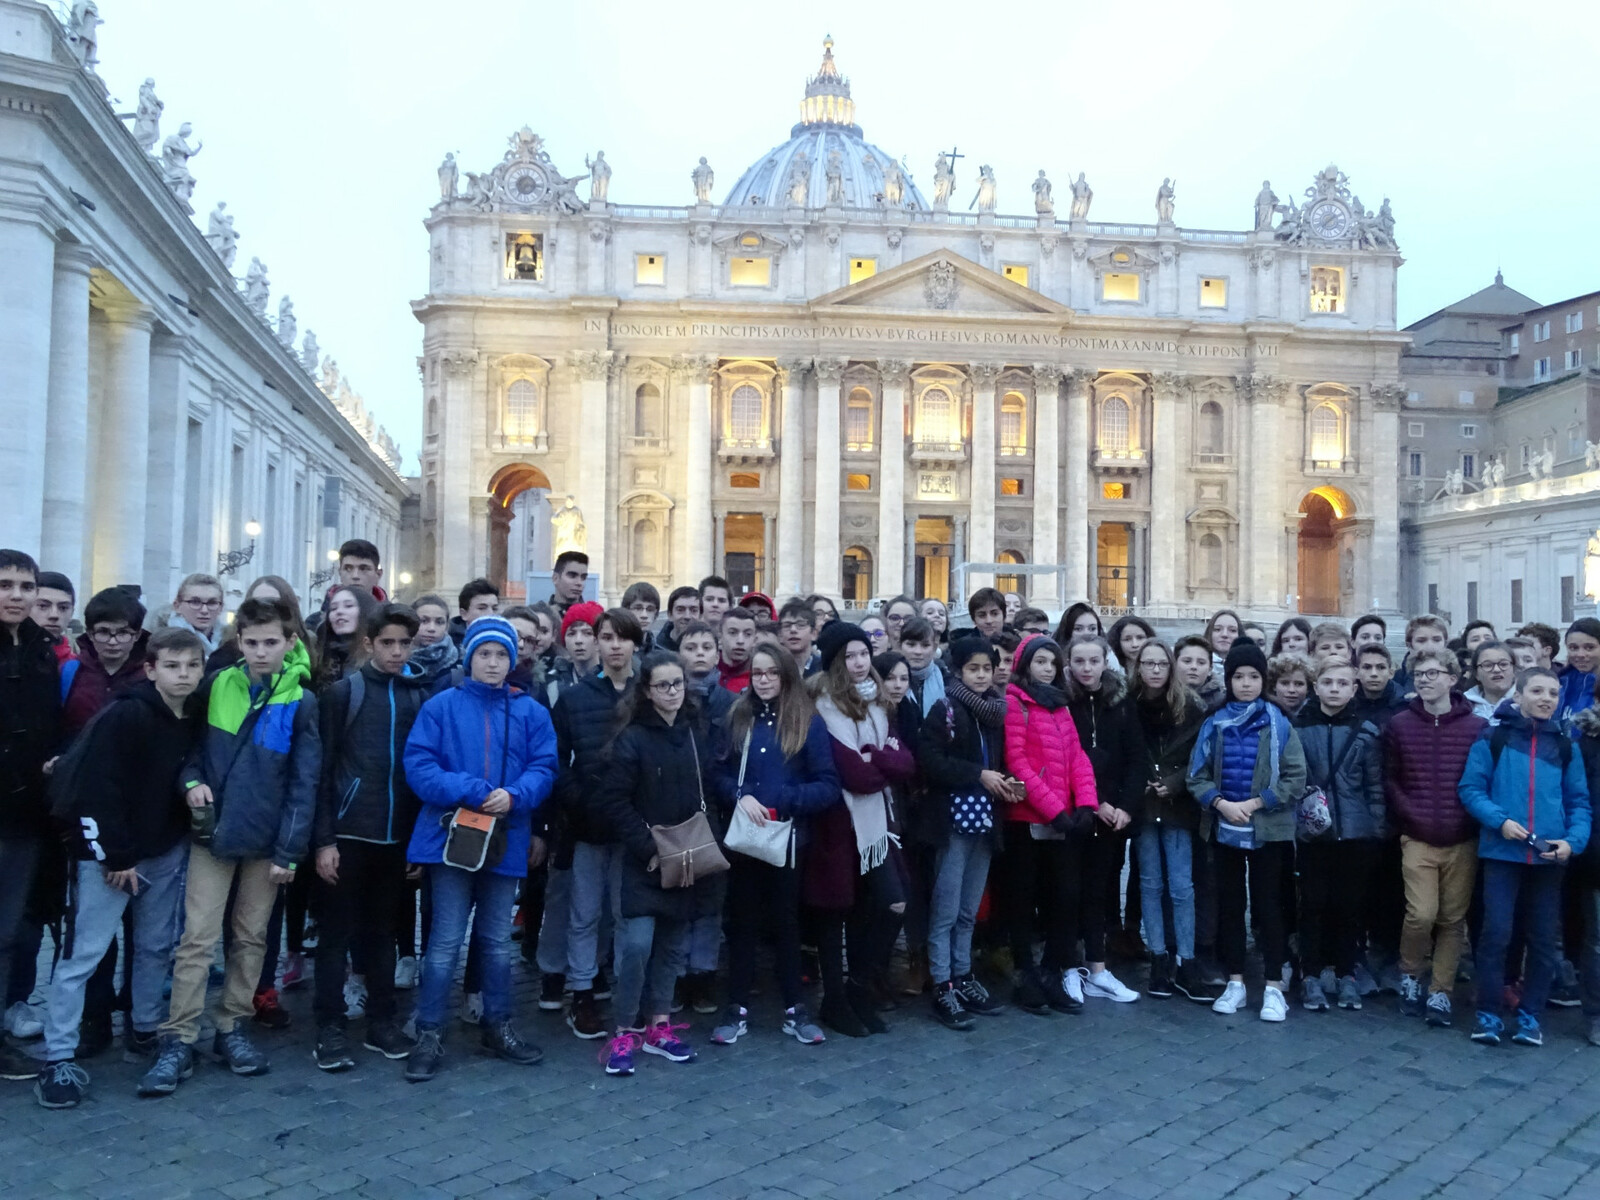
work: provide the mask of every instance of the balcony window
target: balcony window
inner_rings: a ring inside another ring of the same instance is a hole
[[[1226,454],[1224,442],[1224,417],[1222,407],[1217,401],[1208,401],[1201,406],[1197,424],[1197,452],[1202,463],[1223,461]]]
[[[930,387],[921,395],[917,440],[922,443],[938,445],[951,445],[959,441],[955,400],[949,391],[941,387]]]
[[[519,379],[510,384],[506,393],[505,422],[505,440],[512,444],[531,444],[539,431],[539,395],[537,385],[527,379]]]
[[[1103,403],[1101,410],[1100,449],[1104,452],[1114,454],[1124,454],[1130,449],[1130,411],[1127,401],[1119,396],[1112,396]]]
[[[1026,454],[1026,399],[1020,392],[1007,392],[1001,402],[999,427],[1001,455],[1018,456]]]
[[[872,411],[872,395],[866,388],[855,388],[850,394],[846,409],[846,450],[854,452],[870,452],[873,448]]]
[[[735,388],[730,399],[730,439],[739,443],[754,443],[761,439],[762,433],[763,399],[761,390],[749,384],[744,384]]]
[[[1339,466],[1343,459],[1342,419],[1339,410],[1332,404],[1322,403],[1313,411],[1310,424],[1311,438],[1311,457],[1317,465]]]

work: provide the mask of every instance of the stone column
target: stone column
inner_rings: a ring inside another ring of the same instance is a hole
[[[1003,367],[1001,363],[980,362],[969,364],[969,372],[974,384],[972,431],[971,488],[969,562],[994,562],[995,552],[996,480],[996,380]],[[976,572],[969,580],[969,593],[978,587],[993,585],[993,572]]]
[[[1241,557],[1245,578],[1244,591],[1252,608],[1275,610],[1284,608],[1286,593],[1295,590],[1286,574],[1279,531],[1284,528],[1284,501],[1279,483],[1282,473],[1282,408],[1289,386],[1271,375],[1252,375],[1248,382],[1251,417],[1250,454],[1246,493],[1254,517],[1253,534]]]
[[[45,443],[41,564],[67,574],[80,589],[86,581],[84,544],[86,529],[85,497],[88,467],[88,380],[91,253],[83,245],[63,243],[56,248],[51,311],[47,430]]]
[[[691,356],[682,362],[689,375],[689,403],[685,455],[686,468],[685,509],[687,560],[683,577],[686,582],[695,582],[713,571],[712,506],[712,433],[711,384],[717,360],[714,356]]]
[[[1405,390],[1397,384],[1373,385],[1371,393],[1374,410],[1372,447],[1366,465],[1373,479],[1373,510],[1372,537],[1365,540],[1370,552],[1370,594],[1356,596],[1356,607],[1364,612],[1375,601],[1380,611],[1398,610],[1401,606],[1398,579],[1399,562],[1394,549],[1399,546],[1398,515],[1398,482],[1393,465],[1398,462],[1399,409]]]
[[[44,225],[23,215],[19,220],[0,220],[0,412],[4,415],[5,434],[0,443],[0,544],[36,554],[41,548],[44,505],[52,339],[52,305],[44,299],[53,296],[56,272],[54,239]],[[73,582],[83,590],[83,579]]]
[[[192,351],[189,338],[182,335],[160,335],[152,339],[150,364],[149,455],[146,469],[148,500],[143,582],[148,595],[173,594],[187,569],[183,561],[184,503],[186,491],[189,370]],[[268,503],[280,505],[277,509],[263,508],[259,518],[266,528],[262,548],[286,545],[286,517],[281,506],[285,476],[280,464],[277,496],[267,496]],[[264,552],[258,556],[259,570],[281,572],[281,565]]]
[[[840,383],[845,362],[836,358],[817,358],[814,365],[818,386],[818,403],[813,565],[814,590],[838,603],[841,599],[840,488],[841,464]]]
[[[1059,425],[1061,368],[1053,364],[1035,364],[1032,369],[1035,384],[1033,453],[1034,473],[1032,562],[1039,565],[1054,565],[1059,559],[1060,470],[1059,465],[1060,435]],[[1058,578],[1055,574],[1033,576],[1030,585],[1031,603],[1048,609],[1065,605],[1064,599],[1058,596]]]
[[[1088,501],[1091,452],[1089,426],[1089,389],[1096,372],[1086,368],[1075,368],[1064,377],[1067,387],[1067,417],[1066,442],[1064,555],[1066,595],[1060,598],[1066,605],[1089,597],[1089,553]]]
[[[875,566],[874,582],[881,594],[893,595],[896,582],[905,579],[908,545],[905,533],[905,410],[911,363],[903,360],[879,360],[882,397],[879,427],[879,482],[878,562]]]
[[[609,350],[585,350],[572,353],[572,362],[580,379],[580,407],[578,428],[587,431],[584,452],[578,456],[577,503],[585,515],[586,537],[585,551],[589,557],[589,572],[597,580],[598,595],[608,598],[618,590],[615,566],[609,561],[607,534],[612,507],[608,501],[608,481],[610,458],[609,432],[612,425],[608,418],[608,382],[614,370],[620,363]],[[536,564],[534,569],[543,570],[545,564]]]
[[[438,577],[444,587],[456,587],[482,573],[488,563],[474,559],[473,545],[485,536],[474,528],[471,504],[488,485],[488,480],[473,480],[471,434],[476,401],[472,390],[480,354],[475,350],[455,350],[444,351],[439,357],[445,373],[442,401],[442,443],[440,451],[439,507],[437,518]],[[323,569],[320,560],[315,569]]]
[[[1183,474],[1179,460],[1180,442],[1178,434],[1180,400],[1189,381],[1186,376],[1159,371],[1153,378],[1151,456],[1151,489],[1149,535],[1149,574],[1143,590],[1145,604],[1170,604],[1178,601],[1178,549],[1182,539],[1181,512],[1183,502],[1178,493]]]
[[[809,359],[783,358],[778,361],[782,387],[781,437],[779,443],[779,510],[777,524],[776,574],[776,596],[787,597],[803,593],[805,445],[804,394],[805,374],[811,365]]]
[[[143,583],[148,484],[152,312],[132,300],[106,304],[107,325],[104,403],[96,457],[97,512],[93,515],[93,568],[90,586],[75,580],[82,594],[123,583]]]

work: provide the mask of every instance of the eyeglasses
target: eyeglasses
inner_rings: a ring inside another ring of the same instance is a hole
[[[814,625],[810,622],[792,620],[781,622],[780,629],[783,632],[814,631]]]
[[[1478,669],[1500,672],[1501,671],[1508,671],[1512,669],[1513,664],[1507,661],[1483,661],[1478,664]]]
[[[666,695],[670,695],[682,690],[685,686],[685,682],[682,678],[674,680],[650,684],[650,690]]]
[[[886,618],[887,623],[893,625],[903,624],[909,618],[909,614],[888,614]]]
[[[1413,672],[1412,677],[1414,681],[1427,682],[1431,682],[1441,677],[1444,673],[1441,669],[1433,668]]]
[[[221,609],[224,603],[222,599],[210,599],[186,598],[180,602],[186,606],[203,609]]]
[[[112,642],[131,641],[136,637],[136,631],[128,628],[117,630],[108,630],[97,628],[90,631],[93,641],[108,643]]]
[[[534,635],[525,635],[519,635],[518,640],[520,646],[531,646],[536,644],[539,639]]]
[[[873,641],[886,640],[888,635],[884,630],[867,630],[867,634]]]
[[[781,672],[777,669],[757,669],[750,672],[752,680],[769,681],[781,680]]]

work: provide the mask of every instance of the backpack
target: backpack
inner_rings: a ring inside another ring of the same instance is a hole
[[[59,697],[60,704],[64,707],[68,699],[72,685],[78,670],[81,666],[81,660],[72,657],[61,664],[59,672],[59,682],[60,686]]]
[[[1509,740],[1511,730],[1506,724],[1498,724],[1491,728],[1489,740],[1491,759],[1491,774],[1498,765],[1501,755]],[[1556,735],[1560,766],[1564,774],[1571,762],[1573,750],[1572,739],[1559,731]]]
[[[104,717],[120,701],[121,697],[113,697],[112,701],[101,708],[79,732],[66,749],[57,759],[47,785],[47,797],[51,817],[61,825],[64,837],[70,838],[78,833],[84,768],[93,734]]]

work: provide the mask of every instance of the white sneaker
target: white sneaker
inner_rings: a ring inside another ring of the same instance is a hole
[[[1084,985],[1084,991],[1087,996],[1109,999],[1121,1003],[1135,1002],[1140,998],[1140,994],[1126,987],[1107,969],[1102,970],[1088,976]]]
[[[1223,993],[1212,1005],[1212,1010],[1217,1013],[1230,1015],[1236,1013],[1241,1006],[1246,1002],[1246,990],[1244,984],[1238,981],[1229,981]]]
[[[1085,968],[1066,968],[1062,974],[1062,984],[1069,997],[1079,1004],[1083,1003],[1085,996],[1084,981],[1089,975]]]
[[[1269,984],[1265,987],[1260,1014],[1260,1020],[1271,1022],[1282,1022],[1286,1020],[1288,1008],[1287,1003],[1282,991],[1277,987]]]
[[[25,1002],[16,1002],[6,1010],[4,1016],[4,1028],[11,1036],[19,1040],[27,1040],[41,1036],[44,1031],[44,1022],[36,1015],[36,1011]]]
[[[403,990],[410,990],[417,986],[419,975],[419,966],[418,959],[413,956],[407,956],[397,959],[394,977],[394,987]]]
[[[347,1018],[358,1018],[365,1015],[368,994],[363,975],[352,975],[347,978],[343,991],[346,1006]]]
[[[460,1020],[465,1024],[475,1026],[481,1023],[484,1009],[483,996],[481,992],[466,994]]]

